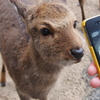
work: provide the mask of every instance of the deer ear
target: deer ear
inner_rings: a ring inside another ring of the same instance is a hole
[[[29,10],[30,6],[28,5],[27,5],[19,0],[10,0],[13,4],[14,2],[14,4],[17,8],[19,13],[24,19],[28,17],[26,16],[29,14],[27,14]]]

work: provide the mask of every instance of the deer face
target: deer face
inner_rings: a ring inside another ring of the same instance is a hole
[[[34,47],[42,59],[49,62],[60,65],[65,65],[74,63],[78,61],[80,61],[84,54],[84,51],[82,45],[83,45],[83,41],[81,37],[75,27],[76,21],[76,20],[73,13],[64,5],[59,3],[52,2],[50,3],[46,3],[39,5],[35,7],[30,7],[29,10],[25,8],[24,11],[20,5],[19,7],[20,3],[16,3],[19,13],[21,14],[24,19],[27,26],[27,28],[32,38],[33,44]]]

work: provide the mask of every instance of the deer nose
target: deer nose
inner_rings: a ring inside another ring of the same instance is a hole
[[[73,57],[77,59],[78,60],[82,58],[84,54],[84,52],[83,48],[80,48],[76,49],[71,49],[70,51]]]

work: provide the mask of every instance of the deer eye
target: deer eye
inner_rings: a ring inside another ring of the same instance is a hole
[[[77,22],[78,21],[74,21],[73,27],[76,28]]]
[[[41,28],[41,32],[43,36],[46,36],[51,34],[51,33],[47,28],[43,28],[42,30]]]

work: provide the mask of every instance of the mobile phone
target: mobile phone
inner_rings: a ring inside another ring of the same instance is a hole
[[[91,18],[87,19],[82,22],[82,27],[85,37],[87,41],[88,45],[89,48],[94,62],[98,72],[99,78],[100,76],[100,15],[96,15],[98,16],[95,16]]]

